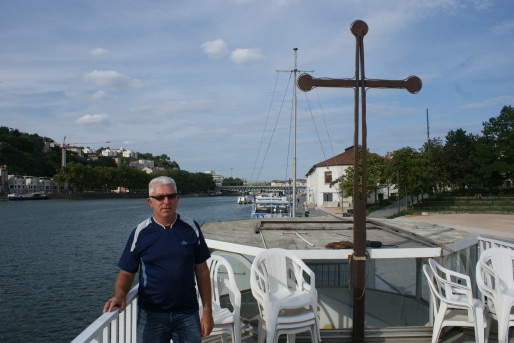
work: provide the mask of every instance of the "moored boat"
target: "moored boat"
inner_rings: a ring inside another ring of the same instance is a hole
[[[32,200],[45,200],[49,199],[49,196],[43,193],[36,192],[38,193],[26,193],[28,194],[12,193],[7,195],[7,199],[10,201]]]
[[[291,217],[291,202],[285,196],[269,195],[257,195],[255,199],[252,209],[251,218],[272,218]]]
[[[253,203],[252,198],[246,195],[241,195],[243,196],[239,196],[237,200],[237,204],[249,204]]]

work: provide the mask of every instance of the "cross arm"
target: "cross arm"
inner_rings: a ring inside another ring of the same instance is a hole
[[[422,86],[422,82],[420,78],[416,76],[410,76],[403,80],[390,80],[368,79],[363,80],[347,79],[316,78],[314,78],[308,74],[303,74],[298,78],[297,85],[303,91],[309,91],[315,87],[327,87],[350,88],[356,88],[360,87],[371,88],[388,88],[407,89],[409,92],[414,94],[419,92]]]

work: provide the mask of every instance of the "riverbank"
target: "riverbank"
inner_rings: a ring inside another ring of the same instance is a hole
[[[48,194],[49,199],[68,199],[72,200],[91,199],[124,199],[145,198],[149,197],[147,193],[133,193],[129,192],[123,193],[112,193],[90,192],[80,192],[76,193],[68,193]],[[180,197],[202,197],[225,196],[236,196],[232,194],[199,193],[188,193],[186,194],[180,194]],[[0,201],[7,201],[7,193],[0,193]]]

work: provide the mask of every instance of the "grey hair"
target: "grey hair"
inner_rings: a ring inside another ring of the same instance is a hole
[[[171,185],[170,184],[174,186],[176,192],[178,192],[178,191],[175,180],[173,178],[166,176],[158,176],[160,177],[153,178],[149,183],[149,195],[152,195],[153,193],[154,186],[158,184],[169,185]]]

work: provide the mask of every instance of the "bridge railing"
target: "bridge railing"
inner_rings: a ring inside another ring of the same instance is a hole
[[[293,186],[222,186],[218,189],[221,191],[238,192],[272,192],[281,191],[287,193],[292,193]],[[305,192],[308,188],[305,186],[297,186],[296,188],[297,192]]]

